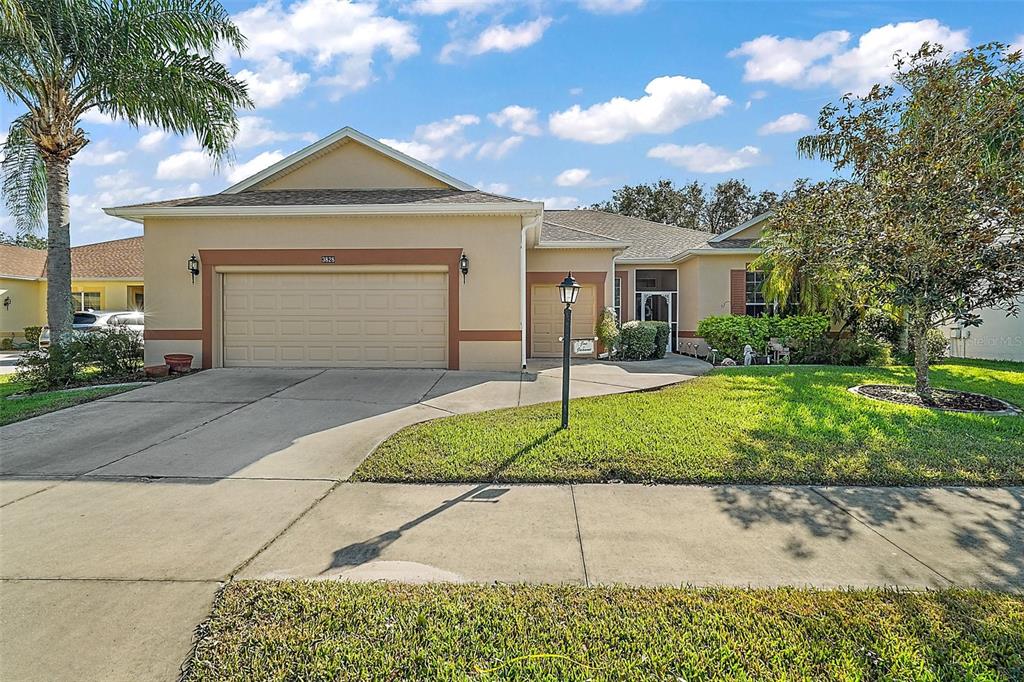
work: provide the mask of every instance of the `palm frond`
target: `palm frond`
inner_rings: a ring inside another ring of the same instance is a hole
[[[37,147],[26,129],[27,115],[23,115],[13,121],[3,148],[3,159],[0,163],[0,176],[2,176],[2,191],[6,205],[10,214],[15,220],[15,228],[20,233],[33,232],[40,226],[46,199],[45,168]]]

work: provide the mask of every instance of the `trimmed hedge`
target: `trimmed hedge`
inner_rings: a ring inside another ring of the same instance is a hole
[[[791,316],[782,318],[773,316],[756,317],[727,315],[706,317],[698,323],[697,335],[705,340],[707,344],[739,362],[742,362],[744,346],[749,344],[756,353],[763,353],[770,339],[777,338],[796,342],[801,345],[806,345],[824,336],[829,327],[829,320],[822,315]]]
[[[619,338],[619,357],[626,360],[639,360],[658,359],[664,357],[670,331],[669,324],[665,322],[643,321],[631,321],[622,325]]]

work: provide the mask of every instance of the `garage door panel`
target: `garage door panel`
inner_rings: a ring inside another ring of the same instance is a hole
[[[372,366],[445,367],[447,363],[447,273],[429,272],[389,273],[225,273],[223,280],[223,356],[225,366]]]

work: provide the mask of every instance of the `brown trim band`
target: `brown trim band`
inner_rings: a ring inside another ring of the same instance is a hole
[[[521,332],[518,330],[460,330],[460,341],[521,341]]]
[[[202,365],[203,369],[212,367],[213,331],[213,283],[214,267],[224,265],[239,266],[322,265],[324,256],[332,257],[332,265],[446,265],[448,270],[448,369],[459,370],[459,343],[463,338],[459,323],[459,299],[460,289],[458,261],[463,249],[454,248],[392,249],[324,249],[199,249],[199,255],[202,266]]]
[[[545,284],[558,285],[566,276],[565,272],[559,271],[557,272],[526,272],[526,295],[527,299],[526,316],[527,356],[532,358],[532,286]],[[595,285],[596,289],[595,303],[596,307],[595,318],[605,308],[605,285],[608,273],[604,271],[590,271],[588,272],[573,272],[573,276],[579,284]]]
[[[677,330],[677,337],[682,338],[699,338],[695,331],[685,330]]]
[[[203,329],[166,329],[166,330],[146,328],[143,333],[144,340],[203,340]]]

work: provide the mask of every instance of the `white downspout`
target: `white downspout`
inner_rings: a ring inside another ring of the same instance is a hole
[[[526,279],[527,269],[526,256],[527,230],[534,226],[542,224],[543,212],[529,220],[524,220],[521,229],[520,262],[520,309],[521,331],[521,363],[522,369],[526,369],[527,363],[527,284]]]

